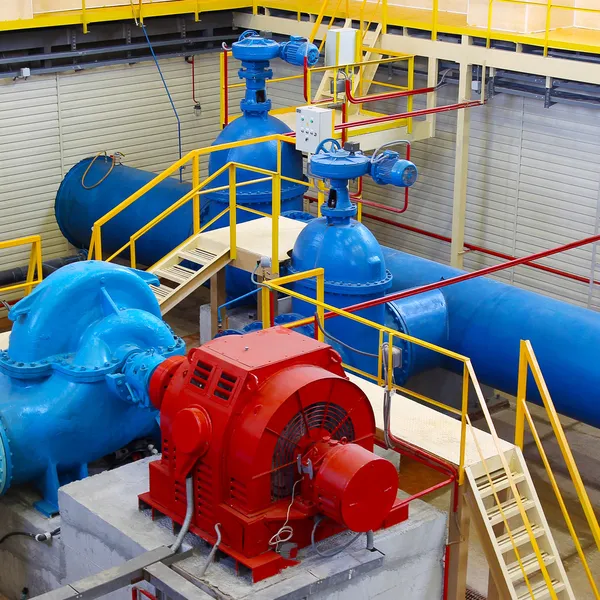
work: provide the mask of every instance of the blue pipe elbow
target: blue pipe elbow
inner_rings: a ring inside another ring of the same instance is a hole
[[[147,283],[157,282],[155,277],[120,266],[96,261],[87,261],[69,265],[52,274],[29,295],[14,306],[9,315],[14,322],[8,350],[0,352],[0,494],[13,485],[33,481],[42,493],[43,500],[35,505],[47,515],[58,511],[57,487],[87,475],[87,464],[126,445],[135,439],[157,433],[157,411],[150,402],[147,391],[150,377],[158,364],[170,356],[185,354],[185,345],[161,319],[159,306]]]

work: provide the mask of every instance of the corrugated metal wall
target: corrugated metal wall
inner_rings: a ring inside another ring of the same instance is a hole
[[[71,252],[58,228],[54,217],[54,198],[62,177],[77,161],[101,151],[122,151],[127,165],[159,172],[178,159],[177,123],[154,62],[144,63],[86,70],[78,73],[38,76],[25,81],[0,81],[0,128],[4,153],[0,174],[0,239],[9,239],[39,232],[43,237],[44,259]],[[202,112],[196,113],[192,99],[191,66],[182,58],[159,61],[181,120],[183,153],[212,143],[219,131],[219,54],[215,52],[196,55],[196,95],[202,106]],[[0,269],[27,263],[28,250],[0,251]],[[231,65],[231,81],[237,81],[236,65]],[[239,96],[237,91],[232,96],[232,105]],[[206,160],[202,166],[206,172]]]
[[[542,101],[507,95],[496,95],[485,108],[472,109],[469,161],[466,242],[519,257],[598,233],[600,195],[600,112],[591,108],[557,105],[545,110]],[[447,236],[451,235],[453,183],[456,131],[456,113],[443,113],[437,116],[436,138],[414,144],[412,156],[420,171],[420,179],[410,192],[410,207],[403,216],[367,208],[374,214]],[[499,273],[498,278],[529,289],[600,310],[600,285],[593,286],[525,267]],[[370,220],[364,221],[384,244],[448,264],[450,257],[450,244]],[[541,263],[586,277],[590,277],[594,260],[593,247],[589,246],[547,259]],[[393,188],[376,186],[365,179],[365,198],[396,206],[402,206],[403,192]],[[286,82],[281,93],[273,87],[274,104],[278,106],[301,93],[300,83]],[[470,270],[496,263],[498,259],[470,251],[465,257],[465,267]],[[457,102],[457,87],[449,85],[438,92],[438,105]],[[375,109],[388,113],[406,111],[406,99],[379,104]],[[379,69],[378,80],[388,81],[388,70]],[[414,109],[424,107],[424,98],[415,98]],[[371,93],[390,91],[382,87],[373,87]],[[401,84],[401,79],[395,76],[389,81]],[[289,74],[278,69],[275,76]],[[600,264],[595,277],[600,281]],[[416,86],[425,85],[425,81],[417,81]]]

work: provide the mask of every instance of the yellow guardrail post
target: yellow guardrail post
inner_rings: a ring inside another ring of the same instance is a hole
[[[230,224],[230,256],[231,260],[235,260],[237,256],[237,208],[236,195],[237,191],[236,174],[236,164],[229,164],[229,202]]]
[[[461,406],[461,428],[458,471],[459,473],[459,485],[464,484],[464,473],[465,464],[466,442],[467,424],[468,412],[468,406],[470,383],[470,377],[466,362],[463,365],[462,399]]]
[[[270,305],[271,301],[271,294],[268,286],[263,286],[260,291],[261,297],[261,318],[264,330],[271,326],[271,317],[270,319],[271,311]]]
[[[549,42],[549,37],[551,22],[552,0],[547,0],[547,10],[545,24],[545,28],[544,47],[543,54],[545,57],[548,56]]]
[[[94,225],[95,240],[94,245],[95,256],[95,260],[102,260],[102,251],[101,234],[100,225]]]
[[[85,34],[89,33],[88,32],[87,13],[86,0],[82,0],[82,4],[81,13],[82,17],[83,33]]]
[[[515,439],[514,444],[523,450],[524,440],[524,428],[525,414],[524,410],[526,399],[526,393],[528,372],[527,349],[525,342],[521,339],[520,348],[518,374],[518,385],[516,401]]]
[[[492,17],[493,11],[493,0],[489,0],[488,6],[487,25],[486,48],[490,48],[491,44]]]
[[[387,34],[388,12],[388,0],[383,0],[382,9],[382,34]]]
[[[321,304],[317,306],[317,314],[319,322],[324,330],[324,298],[325,284],[324,269],[320,268],[318,273],[316,277],[316,299]],[[318,341],[325,342],[324,334],[320,327],[317,326],[317,337]]]
[[[200,197],[199,190],[193,195],[193,229],[194,233],[198,233],[200,229]],[[197,153],[192,160],[192,189],[198,190],[200,182],[200,158]]]
[[[135,244],[136,240],[130,238],[130,264],[131,268],[137,268],[136,248]]]
[[[432,15],[432,31],[431,38],[433,41],[437,41],[438,32],[438,28],[439,6],[439,0],[433,0]]]

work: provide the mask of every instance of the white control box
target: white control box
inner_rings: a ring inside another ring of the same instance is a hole
[[[350,28],[332,28],[327,31],[325,47],[325,66],[333,66],[346,65],[356,62],[357,52],[357,30]]]
[[[296,149],[308,153],[314,153],[321,141],[333,137],[334,129],[334,111],[330,109],[312,106],[305,106],[296,109]]]

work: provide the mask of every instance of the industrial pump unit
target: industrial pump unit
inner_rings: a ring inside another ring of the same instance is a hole
[[[367,532],[401,522],[408,517],[408,507],[397,499],[398,474],[391,462],[374,454],[375,422],[371,404],[362,390],[345,376],[340,355],[330,346],[279,326],[238,336],[224,336],[190,351],[187,357],[172,357],[157,367],[150,381],[149,396],[161,414],[162,458],[150,464],[150,491],[140,496],[140,502],[182,524],[193,503],[190,531],[215,544],[215,525],[223,538],[218,548],[252,571],[253,581],[259,581],[296,562],[298,549],[347,529],[357,532]]]

